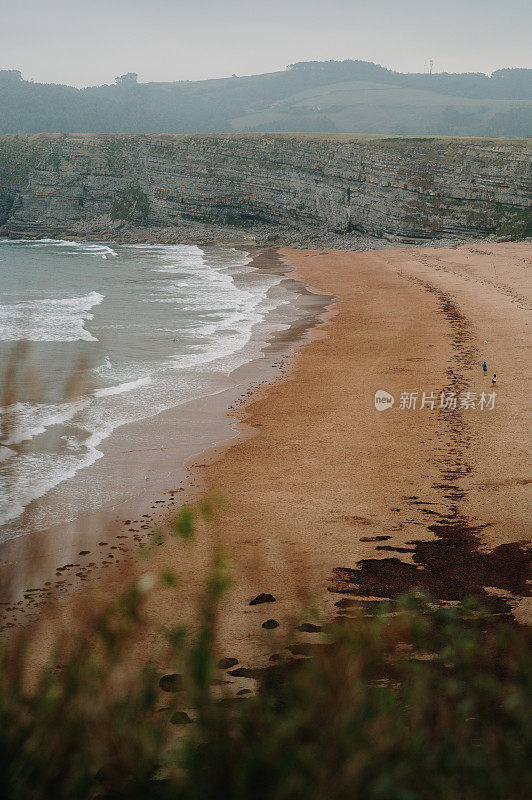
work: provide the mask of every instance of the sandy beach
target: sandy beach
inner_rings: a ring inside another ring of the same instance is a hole
[[[222,539],[235,564],[238,581],[221,623],[225,641],[232,644],[231,656],[249,652],[261,640],[261,622],[272,616],[282,621],[297,612],[303,589],[308,588],[326,614],[336,613],[358,599],[389,598],[419,585],[443,602],[474,594],[500,613],[512,611],[521,622],[531,621],[526,543],[530,541],[530,473],[527,455],[528,391],[530,283],[527,276],[532,260],[531,244],[481,244],[442,249],[397,250],[377,253],[283,251],[283,256],[314,289],[338,297],[328,323],[303,350],[287,379],[247,406],[247,423],[258,430],[256,436],[232,448],[205,471],[205,487],[222,489],[229,507],[220,517]],[[376,412],[374,394],[383,389],[395,396],[394,408]],[[276,604],[249,608],[249,600],[261,591],[275,595]],[[491,374],[498,375],[494,408],[481,407],[481,396],[492,393]],[[400,409],[401,393],[418,392],[417,409]],[[441,392],[457,394],[457,409],[439,409]],[[474,393],[475,408],[460,408],[464,392]],[[420,408],[423,393],[436,395],[435,407]],[[486,376],[480,367],[485,359],[489,368]]]
[[[234,562],[238,581],[222,620],[223,638],[241,653],[261,639],[261,622],[271,616],[281,620],[294,614],[306,588],[329,615],[356,599],[386,598],[419,585],[442,601],[452,601],[473,593],[499,612],[511,611],[523,622],[530,620],[525,544],[530,538],[530,477],[527,451],[529,343],[527,333],[532,247],[528,244],[483,244],[437,250],[421,249],[368,253],[283,251],[283,256],[315,290],[338,297],[327,324],[300,354],[289,377],[247,406],[247,423],[258,430],[256,436],[231,448],[223,458],[205,469],[205,487],[221,489],[229,505],[220,518],[221,537]],[[376,412],[374,392],[384,389],[397,399],[392,410]],[[480,408],[481,393],[491,394],[491,375],[498,373],[494,408]],[[276,604],[249,608],[249,600],[261,591],[275,595]],[[418,392],[417,409],[399,409],[401,393]],[[457,394],[457,409],[439,409],[441,392]],[[463,392],[475,393],[475,408],[459,409]],[[435,408],[420,408],[423,393],[436,395]],[[489,372],[484,376],[481,365],[485,358]]]
[[[193,461],[189,488],[197,495],[215,490],[222,493],[227,503],[215,516],[215,535],[230,559],[233,586],[220,611],[220,640],[222,653],[248,665],[266,663],[290,621],[301,615],[303,605],[311,600],[327,618],[347,611],[353,602],[387,599],[412,588],[423,587],[440,602],[452,602],[472,593],[499,613],[512,613],[523,624],[532,620],[526,548],[530,540],[530,468],[527,451],[530,282],[526,274],[532,263],[531,243],[482,243],[438,249],[418,248],[359,253],[336,251],[279,251],[283,261],[315,292],[336,298],[283,379],[253,393],[247,403],[233,411],[246,435]],[[148,609],[156,627],[170,624],[192,613],[211,554],[212,530],[200,529],[194,546],[172,541],[157,550],[141,569],[173,568],[182,578],[174,595],[155,592]],[[121,584],[120,570],[109,569],[98,574],[107,597]],[[394,396],[393,407],[378,412],[373,399],[379,390]],[[261,626],[271,617],[281,624],[272,638]],[[272,594],[275,602],[249,606],[258,593]]]

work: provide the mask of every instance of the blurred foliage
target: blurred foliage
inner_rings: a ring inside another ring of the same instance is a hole
[[[472,599],[455,606],[435,607],[424,595],[412,593],[377,611],[352,610],[352,617],[330,625],[316,645],[303,645],[297,658],[290,657],[287,646],[279,663],[252,673],[257,682],[257,692],[239,696],[219,679],[216,633],[219,602],[229,587],[228,564],[216,545],[196,624],[188,629],[178,622],[166,635],[169,658],[179,672],[161,677],[155,665],[130,656],[144,629],[143,603],[155,583],[170,587],[177,581],[171,572],[156,578],[147,574],[85,626],[81,636],[59,631],[53,658],[30,679],[30,656],[35,645],[32,628],[20,630],[0,653],[0,771],[3,795],[10,800],[114,798],[285,800],[361,799],[366,800],[524,800],[532,795],[530,698],[532,687],[529,632],[512,622],[488,615]],[[217,499],[184,508],[174,523],[173,534],[189,541],[200,517],[203,524],[215,524]],[[286,645],[298,636],[293,630],[287,634]]]

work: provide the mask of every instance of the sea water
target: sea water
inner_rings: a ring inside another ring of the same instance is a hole
[[[250,267],[251,254],[226,246],[204,248],[181,245],[125,245],[44,239],[33,241],[0,241],[0,474],[0,540],[22,533],[15,524],[26,507],[103,457],[100,444],[121,426],[148,418],[173,407],[220,390],[221,378],[259,355],[271,331],[266,323],[271,312],[289,302],[289,292],[282,288],[283,276]],[[61,521],[61,509],[55,508],[54,519],[39,518],[40,525]],[[284,327],[277,321],[270,329]],[[64,508],[64,517],[73,512]]]

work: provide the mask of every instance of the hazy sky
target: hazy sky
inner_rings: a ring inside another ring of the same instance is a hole
[[[0,0],[0,68],[20,69],[27,80],[68,83],[81,86],[113,82],[115,76],[130,71],[138,72],[140,81],[194,79],[280,70],[293,61],[356,58],[374,61],[398,71],[422,72],[427,61],[434,58],[434,71],[492,71],[504,66],[532,67],[532,1],[523,0],[364,0],[172,0]]]

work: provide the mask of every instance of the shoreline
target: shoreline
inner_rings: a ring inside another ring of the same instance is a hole
[[[474,593],[496,613],[515,616],[521,624],[532,622],[527,566],[529,546],[528,460],[522,437],[527,381],[522,365],[529,358],[525,314],[531,306],[526,270],[532,262],[530,243],[463,246],[436,251],[426,248],[369,253],[280,251],[282,257],[295,271],[291,275],[334,300],[282,379],[252,393],[238,413],[239,425],[255,431],[191,460],[191,483],[196,492],[222,491],[227,505],[216,514],[216,538],[230,559],[235,583],[220,609],[219,641],[221,654],[254,666],[267,664],[289,626],[314,602],[323,620],[347,614],[352,604],[383,602],[419,585],[439,603],[447,604]],[[177,569],[181,582],[174,598],[158,590],[148,599],[147,614],[151,625],[150,646],[157,642],[157,631],[180,620],[193,619],[214,544],[209,530],[200,529],[193,545],[171,540],[152,554],[140,570]],[[398,398],[403,391],[483,392],[490,384],[479,367],[485,357],[500,372],[499,403],[493,411],[400,410]],[[397,397],[395,408],[379,414],[373,405],[374,392],[385,389]],[[105,577],[105,596],[113,595],[120,588],[120,576],[110,570]],[[250,600],[261,592],[272,593],[276,604],[250,607]],[[280,633],[267,636],[261,624],[274,616]],[[66,620],[81,608],[79,602],[60,604]],[[303,635],[303,642],[313,642],[312,633]]]
[[[65,483],[82,480],[96,494],[108,481],[117,481],[117,464],[124,490],[121,497],[86,511],[76,518],[6,540],[0,546],[0,603],[9,613],[22,599],[24,611],[41,607],[44,601],[77,590],[83,583],[108,566],[127,563],[138,546],[147,542],[152,528],[163,523],[177,505],[192,499],[197,490],[191,472],[192,462],[212,452],[222,452],[234,442],[253,433],[238,416],[236,409],[253,393],[283,377],[287,366],[314,326],[318,325],[328,298],[317,296],[302,282],[291,277],[292,268],[281,262],[274,248],[253,248],[251,267],[281,275],[293,292],[287,330],[279,330],[267,335],[259,356],[237,368],[227,376],[227,386],[212,394],[188,401],[146,419],[121,426],[99,446],[104,456]],[[173,440],[175,421],[190,434],[186,442]],[[59,499],[65,487],[61,483],[48,494],[57,493]],[[29,505],[22,517],[31,515],[31,509],[41,501],[37,500]],[[145,473],[149,473],[149,482],[144,479]]]
[[[288,379],[270,387],[266,395],[253,397],[246,408],[246,419],[259,433],[231,449],[205,469],[204,490],[223,490],[228,506],[217,518],[217,537],[231,557],[237,584],[221,611],[220,636],[224,654],[251,665],[267,664],[277,640],[265,640],[261,621],[274,616],[282,632],[297,619],[308,603],[316,604],[322,619],[348,614],[352,605],[384,602],[420,585],[439,603],[448,604],[473,594],[495,612],[531,624],[532,605],[528,574],[530,543],[527,458],[520,431],[526,415],[526,376],[514,360],[517,348],[521,365],[529,359],[525,311],[531,308],[526,270],[532,262],[531,243],[382,252],[374,253],[280,251],[302,281],[338,297],[327,324],[314,330],[310,342],[301,349]],[[480,367],[484,357],[504,373],[504,387],[498,385],[499,404],[494,410],[400,411],[397,404],[402,391],[481,392],[491,388]],[[387,388],[398,400],[394,410],[379,414],[374,407],[374,392]],[[249,609],[249,600],[261,592],[275,596],[275,605]],[[192,592],[193,576],[188,576],[187,591]]]

